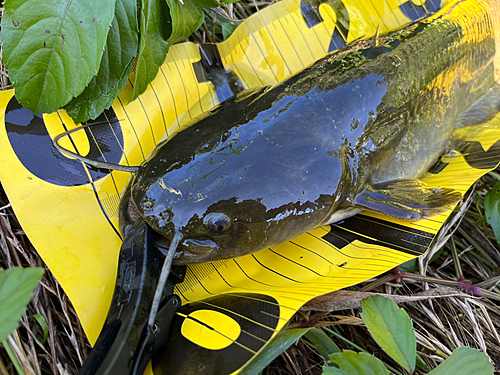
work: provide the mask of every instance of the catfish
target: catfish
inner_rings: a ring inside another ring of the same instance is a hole
[[[474,15],[474,22],[456,21],[453,15],[464,11],[451,8],[445,15],[433,20],[424,20],[373,41],[358,41],[323,58],[277,85],[242,91],[193,121],[158,146],[142,164],[127,186],[120,207],[120,226],[125,234],[133,221],[143,218],[157,233],[156,243],[166,249],[175,242],[174,264],[181,265],[238,257],[283,243],[317,227],[337,222],[367,209],[402,220],[419,220],[448,211],[462,198],[461,193],[446,186],[430,189],[420,179],[442,155],[452,150],[454,143],[453,131],[459,127],[477,125],[493,119],[500,107],[500,90],[495,78],[495,38],[498,26],[490,18],[493,11],[481,8]]]

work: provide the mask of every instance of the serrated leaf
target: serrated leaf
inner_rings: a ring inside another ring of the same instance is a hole
[[[137,0],[116,0],[115,15],[108,35],[105,49],[97,76],[94,76],[83,92],[64,107],[76,123],[86,122],[90,119],[96,119],[104,110],[109,108],[121,90],[125,87],[133,67],[133,61],[137,54],[139,40],[137,14]]]
[[[213,7],[218,6],[217,0],[142,0],[141,25],[140,31],[141,35],[134,82],[134,89],[130,101],[134,100],[147,89],[148,85],[156,76],[160,67],[164,61],[168,50],[168,46],[186,39],[201,26],[204,20],[204,15],[203,8]]]
[[[204,20],[204,15],[203,8],[217,7],[218,5],[217,1],[213,0],[183,0],[182,2],[178,0],[166,0],[169,8],[172,22],[170,35],[168,39],[169,44],[173,44],[186,39],[202,25]]]
[[[264,369],[271,361],[282,353],[307,332],[312,328],[304,328],[302,329],[290,329],[281,331],[267,344],[263,350],[256,355],[248,365],[244,367],[240,373],[242,375],[253,375],[258,373]]]
[[[10,79],[16,89],[16,97],[24,106],[36,113],[48,113],[53,112],[66,104],[74,97],[80,94],[91,79],[98,72],[107,36],[114,14],[115,0],[6,0],[1,33],[4,63],[8,67]]]
[[[135,71],[134,87],[130,101],[134,100],[147,89],[148,84],[157,76],[160,66],[164,63],[168,50],[169,44],[167,40],[170,30],[169,26],[171,21],[167,5],[164,0],[142,0],[142,8],[140,16],[140,34],[139,49],[137,57],[137,63]]]
[[[330,367],[323,367],[323,374],[336,375],[389,375],[388,371],[380,360],[369,354],[364,352],[358,353],[349,350],[345,350],[341,353],[335,353],[330,355],[330,361],[338,365],[340,368]]]
[[[33,295],[33,291],[37,285],[44,271],[40,268],[25,268],[16,267],[6,270],[0,268],[0,343],[18,327],[20,319]]]
[[[333,353],[340,352],[340,350],[336,344],[332,340],[324,331],[319,328],[312,328],[307,332],[305,333],[304,337],[308,339],[316,348],[319,352],[325,359],[325,360],[329,360],[329,355]]]
[[[488,356],[479,350],[466,347],[460,347],[455,349],[451,356],[443,362],[435,369],[428,373],[428,375],[454,375],[463,374],[486,375],[492,375],[494,372],[494,367],[489,361]]]
[[[388,298],[380,296],[373,296],[361,301],[363,311],[361,317],[364,323],[372,336],[382,349],[396,361],[411,373],[414,371],[416,360],[416,340],[411,319],[405,311],[399,308],[395,302]]]
[[[500,181],[494,185],[494,186],[491,192],[489,192],[485,195],[484,202],[486,221],[490,224],[493,229],[496,239],[500,244]]]

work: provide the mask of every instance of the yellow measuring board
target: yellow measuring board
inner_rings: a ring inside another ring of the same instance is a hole
[[[197,373],[200,363],[206,366],[203,373],[238,373],[288,321],[303,304],[316,296],[353,285],[376,276],[424,253],[449,214],[409,223],[366,212],[340,224],[318,228],[291,241],[244,257],[188,267],[185,281],[175,288],[184,305],[173,322],[170,345],[162,358],[156,360],[154,373]],[[0,179],[25,232],[71,299],[91,343],[96,341],[107,313],[115,284],[118,255],[122,240],[118,227],[118,204],[129,174],[90,169],[80,162],[60,154],[52,145],[53,137],[77,126],[63,110],[47,115],[34,115],[20,106],[12,90],[0,92]],[[389,0],[358,1],[354,0],[308,1],[284,0],[257,13],[244,22],[227,41],[205,49],[227,69],[231,69],[245,88],[276,84],[326,55],[360,38],[368,38],[401,28],[423,17],[444,17],[460,24],[460,17],[492,5],[487,1]],[[190,43],[173,46],[157,77],[136,101],[127,103],[132,91],[131,80],[110,109],[95,120],[103,123],[75,133],[62,146],[93,159],[128,165],[139,165],[160,141],[224,99],[203,73],[200,46]],[[496,167],[500,159],[500,119],[496,118],[481,127],[459,129],[455,134],[461,143],[456,152],[442,158],[440,165],[423,179],[431,186],[446,186],[464,192],[483,174]]]

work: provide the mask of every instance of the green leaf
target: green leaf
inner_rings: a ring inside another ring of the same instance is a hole
[[[418,266],[418,262],[416,258],[414,259],[412,259],[400,265],[400,270],[404,272],[411,272],[415,271]]]
[[[313,328],[305,333],[304,337],[308,339],[315,347],[325,359],[325,360],[329,360],[329,355],[333,353],[340,352],[340,350],[336,344],[332,340],[324,331],[319,328]]]
[[[171,27],[171,32],[167,42],[173,44],[186,39],[202,25],[204,20],[204,15],[203,8],[217,7],[218,5],[217,0],[183,0],[182,2],[178,0],[166,0],[170,10],[170,14],[172,22]]]
[[[312,328],[304,328],[302,329],[290,329],[279,332],[265,347],[262,351],[258,353],[246,367],[244,367],[240,373],[242,375],[255,375],[264,369],[271,361],[282,353],[307,332]]]
[[[338,375],[389,375],[388,371],[380,360],[369,354],[364,352],[358,353],[349,350],[345,350],[341,353],[335,353],[330,356],[330,361],[338,365],[340,368],[330,367],[323,367],[323,374]]]
[[[137,66],[135,72],[134,89],[130,101],[134,100],[147,89],[148,85],[156,76],[160,67],[164,62],[168,50],[168,46],[186,39],[203,24],[204,18],[203,8],[217,7],[219,3],[215,0],[142,0],[141,25],[140,30],[141,36],[137,61]]]
[[[139,39],[137,13],[137,0],[116,0],[115,15],[108,36],[99,71],[92,79],[83,92],[66,105],[65,109],[77,124],[91,119],[95,119],[106,109],[110,107],[121,90],[125,87],[128,80],[128,75],[132,72],[134,59],[137,54]]]
[[[481,216],[475,223],[476,225],[480,225],[487,222],[486,216]]]
[[[485,213],[487,222],[490,224],[493,229],[496,239],[500,243],[500,189],[500,182],[496,183],[491,192],[486,194],[484,200]]]
[[[10,79],[16,89],[16,97],[24,106],[36,113],[48,113],[53,112],[69,102],[74,97],[80,94],[94,75],[98,72],[107,36],[114,14],[115,0],[6,0],[1,33],[4,63],[8,67]]]
[[[494,372],[494,367],[489,361],[488,356],[479,350],[466,347],[459,347],[454,351],[450,357],[443,362],[435,369],[428,373],[428,375],[456,375],[463,374],[486,375],[492,375]]]
[[[361,317],[372,336],[385,352],[411,373],[414,371],[416,360],[416,340],[411,320],[406,312],[398,307],[396,303],[390,299],[380,296],[372,296],[361,301],[363,311]]]
[[[42,268],[25,268],[15,267],[7,270],[0,269],[0,342],[6,339],[7,335],[13,332],[19,325],[19,321],[25,310],[27,305],[32,297],[33,292],[44,272]]]
[[[223,36],[224,40],[227,40],[232,34],[236,29],[238,25],[233,24],[227,20],[222,18],[223,17],[218,17],[217,19],[221,26]]]
[[[167,41],[170,29],[171,19],[169,15],[168,8],[164,0],[142,0],[142,10],[140,16],[140,34],[139,49],[137,57],[137,63],[135,71],[134,87],[130,101],[134,100],[147,89],[148,84],[157,76],[160,66],[164,63],[169,45]]]
[[[42,315],[38,314],[34,314],[32,317],[38,324],[37,330],[40,332],[36,334],[37,339],[43,344],[45,343],[48,337],[49,329],[49,327],[45,319]]]
[[[7,353],[9,358],[14,366],[14,367],[19,375],[25,375],[25,374],[14,353],[7,340],[4,340],[0,342],[3,344],[4,348]]]

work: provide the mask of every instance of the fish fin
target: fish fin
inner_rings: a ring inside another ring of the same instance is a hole
[[[484,124],[494,118],[500,111],[500,84],[495,83],[488,91],[472,104],[457,117],[456,129]]]
[[[342,209],[334,211],[331,215],[328,216],[317,226],[328,225],[342,221],[358,214],[362,212],[364,208],[360,207],[350,207],[348,208]]]
[[[355,197],[355,205],[364,208],[403,220],[418,220],[427,217],[436,215],[452,208],[461,199],[462,194],[455,190],[447,188],[428,188],[425,183],[417,179],[401,179],[380,183],[368,185],[362,192]]]

